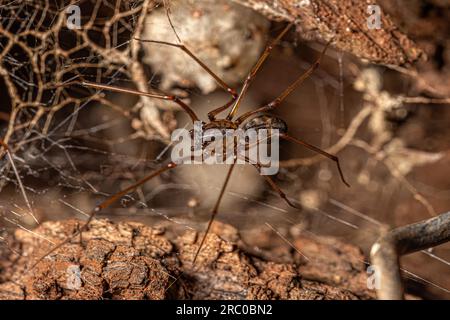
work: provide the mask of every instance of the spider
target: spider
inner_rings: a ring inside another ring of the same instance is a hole
[[[279,35],[268,44],[246,78],[239,92],[229,86],[185,46],[181,43],[173,43],[162,41],[139,39],[134,39],[139,41],[174,47],[185,52],[189,56],[209,74],[213,77],[220,87],[224,89],[232,97],[224,105],[212,110],[207,114],[209,122],[203,124],[204,129],[217,129],[221,131],[238,128],[259,130],[264,129],[268,130],[277,129],[280,138],[303,146],[326,157],[335,162],[341,179],[346,186],[350,186],[345,179],[337,156],[330,154],[319,148],[287,133],[287,125],[284,120],[268,113],[279,107],[289,94],[293,91],[318,68],[328,46],[327,44],[313,64],[277,97],[269,103],[237,116],[242,101],[257,73],[273,49],[281,40],[286,33],[295,25],[292,21],[282,31]],[[193,123],[200,120],[193,109],[178,96],[164,93],[152,93],[102,84],[83,81],[72,81],[62,85],[79,85],[95,89],[130,94],[171,101],[179,105],[183,111],[187,113]],[[124,196],[150,180],[169,170],[176,168],[179,164],[171,161],[129,187],[109,197],[94,208],[86,221],[72,237],[79,235],[82,231],[87,229],[89,224],[97,213],[105,209]],[[192,262],[194,265],[198,257],[215,218],[218,213],[219,207],[229,181],[236,164],[235,158],[228,171],[217,199],[211,211],[211,216]],[[270,176],[262,175],[269,185],[290,207],[300,209],[290,201],[286,195]],[[70,238],[54,247],[34,264],[35,265],[45,257],[69,241]],[[246,162],[252,164],[259,172],[263,166],[257,163]],[[225,117],[219,119],[218,115],[226,110],[230,110]],[[203,144],[202,148],[208,146]]]

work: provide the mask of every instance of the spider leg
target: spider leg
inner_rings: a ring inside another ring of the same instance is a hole
[[[164,172],[177,167],[177,163],[171,162],[166,165],[155,171],[137,182],[126,188],[116,193],[109,197],[94,208],[91,212],[88,219],[82,226],[78,227],[76,232],[69,237],[52,248],[47,252],[43,255],[37,259],[37,261],[33,264],[29,270],[31,270],[46,257],[55,251],[71,241],[76,237],[80,235],[81,238],[81,233],[87,230],[89,225],[92,221],[97,213],[98,213],[111,205],[123,196],[134,190],[148,181]]]
[[[204,234],[202,238],[199,246],[195,254],[194,258],[192,262],[192,265],[194,265],[201,250],[208,234],[212,224],[218,212],[219,207],[227,186],[234,168],[236,163],[234,162],[230,167],[226,176],[226,178],[223,184],[218,198],[217,199],[215,204],[211,212],[211,216]]]
[[[163,1],[169,23],[179,43],[172,43],[164,41],[151,40],[135,38],[134,39],[139,41],[164,45],[175,47],[180,49],[188,55],[204,70],[215,79],[218,84],[226,91],[231,95],[231,100],[224,105],[217,108],[213,110],[208,113],[208,119],[213,122],[216,118],[216,115],[230,107],[237,97],[237,92],[216,74],[191,51],[183,44],[172,22],[170,15],[170,6],[167,5],[165,1]]]
[[[379,278],[378,282],[380,286],[377,290],[378,299],[391,299],[398,300],[404,298],[399,262],[400,256],[433,247],[441,244],[450,241],[450,211],[427,220],[394,229],[388,232],[379,238],[372,247],[370,253],[372,264],[374,265],[376,274]]]
[[[229,101],[224,105],[213,110],[209,112],[208,113],[208,118],[210,121],[214,121],[216,118],[217,114],[218,114],[226,110],[227,109],[235,102],[236,98],[237,97],[233,96],[230,101]]]
[[[232,120],[234,116],[235,116],[241,102],[256,74],[275,46],[294,24],[293,21],[287,25],[279,35],[267,46],[262,54],[258,60],[249,73],[237,98],[233,106],[226,119],[228,120]]]
[[[306,147],[313,151],[322,155],[332,160],[336,163],[342,182],[348,187],[350,187],[349,183],[345,180],[340,164],[339,159],[337,156],[330,154],[321,149],[302,140],[291,136],[285,133],[281,133],[280,136],[281,138],[298,144]]]
[[[287,196],[284,192],[275,182],[271,177],[266,175],[262,175],[263,177],[274,191],[291,207],[297,209],[301,210],[302,208],[297,206],[290,201]],[[260,172],[262,166],[259,164],[253,164],[254,167]]]
[[[103,84],[99,84],[85,81],[75,81],[69,82],[64,84],[55,86],[56,87],[61,86],[65,86],[73,84],[78,84],[83,86],[101,90],[106,90],[116,92],[131,94],[136,95],[165,100],[172,101],[178,104],[190,117],[193,122],[200,121],[198,117],[192,109],[177,96],[161,93],[152,93],[131,89],[117,87]]]
[[[237,92],[227,84],[216,74],[204,63],[200,59],[196,57],[194,53],[188,49],[185,45],[181,44],[172,43],[164,41],[150,40],[135,38],[135,40],[144,42],[148,43],[152,43],[164,45],[173,47],[178,48],[185,52],[188,55],[202,68],[215,79],[218,84],[234,98],[238,97],[237,96]]]
[[[275,182],[272,178],[266,175],[262,175],[267,182],[274,191],[291,207],[302,210],[301,209],[301,208],[295,205],[289,200],[287,196],[283,191]],[[254,163],[251,159],[246,156],[240,155],[245,162],[252,165],[260,172],[263,167],[268,167],[271,165],[263,165],[259,163]],[[250,145],[246,145],[246,150],[251,147]],[[237,154],[236,148],[235,150],[235,154]]]
[[[285,100],[287,96],[291,93],[297,88],[319,67],[322,60],[330,43],[328,43],[325,47],[316,61],[301,75],[287,88],[275,99],[269,103],[263,106],[258,108],[255,110],[249,111],[240,116],[236,121],[238,125],[247,119],[255,114],[263,112],[270,111],[280,106],[281,103]]]

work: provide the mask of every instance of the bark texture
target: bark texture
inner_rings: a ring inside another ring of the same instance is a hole
[[[374,291],[367,290],[364,258],[359,249],[330,238],[313,239],[303,236],[294,239],[295,250],[288,251],[292,263],[278,263],[255,255],[250,248],[246,249],[238,235],[231,232],[233,239],[228,241],[232,227],[221,224],[213,230],[223,230],[222,234],[213,233],[209,235],[195,266],[191,263],[200,239],[196,232],[190,231],[178,237],[160,228],[153,228],[139,223],[127,222],[114,223],[108,220],[94,220],[88,231],[83,233],[81,246],[79,238],[55,251],[30,270],[29,266],[57,243],[75,232],[80,227],[81,221],[69,220],[44,223],[32,233],[18,229],[10,239],[2,254],[0,274],[0,298],[5,299],[223,299],[362,299],[374,298]],[[301,251],[308,259],[298,254],[296,250]],[[270,256],[272,252],[264,252],[265,256]]]
[[[236,2],[254,9],[272,19],[284,21],[295,21],[297,25],[297,30],[300,37],[309,40],[318,40],[324,42],[332,42],[337,49],[350,53],[360,58],[366,59],[373,63],[396,65],[414,64],[423,54],[422,50],[404,33],[396,26],[387,13],[381,10],[381,29],[370,29],[367,24],[371,14],[368,10],[368,5],[377,5],[378,1],[341,0],[233,0]]]

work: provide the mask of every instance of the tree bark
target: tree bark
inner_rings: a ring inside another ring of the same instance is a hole
[[[242,242],[232,227],[218,223],[208,237],[195,265],[191,263],[200,239],[196,232],[190,231],[179,237],[167,230],[149,227],[139,223],[127,222],[114,223],[108,220],[94,220],[82,235],[82,245],[78,238],[63,246],[37,264],[33,270],[27,269],[40,257],[57,243],[74,234],[82,222],[74,220],[47,222],[35,229],[33,233],[18,229],[8,241],[8,248],[3,249],[0,265],[0,298],[5,299],[225,299],[369,299],[375,297],[375,292],[367,289],[364,258],[359,249],[330,238],[312,238],[301,236],[291,240],[296,250],[284,250],[283,262],[275,262],[274,251],[268,251],[255,255],[255,250]],[[222,230],[220,237],[217,230]]]
[[[232,0],[238,3],[252,8],[273,20],[288,21],[295,21],[297,26],[297,33],[302,39],[330,42],[339,50],[350,53],[360,58],[369,60],[369,62],[390,65],[403,65],[415,63],[424,53],[408,36],[398,29],[387,13],[379,5],[381,23],[380,28],[369,28],[368,22],[374,12],[369,10],[367,1],[350,0]],[[369,5],[378,5],[375,0]]]

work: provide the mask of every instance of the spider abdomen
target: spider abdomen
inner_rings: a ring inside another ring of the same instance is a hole
[[[275,129],[279,131],[279,133],[286,133],[288,129],[286,122],[280,118],[277,117],[272,115],[267,114],[263,114],[255,117],[248,121],[244,126],[244,130],[255,129],[253,130],[267,129],[267,130],[271,129]]]

